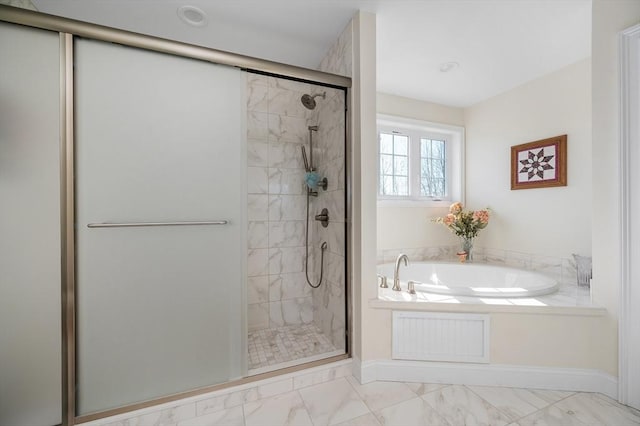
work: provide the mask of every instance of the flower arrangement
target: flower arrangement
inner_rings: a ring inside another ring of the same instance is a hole
[[[452,232],[456,235],[465,239],[472,239],[476,237],[479,231],[487,226],[489,221],[489,209],[473,211],[463,211],[463,205],[459,202],[450,205],[449,212],[446,216],[433,219],[434,222],[443,224]]]

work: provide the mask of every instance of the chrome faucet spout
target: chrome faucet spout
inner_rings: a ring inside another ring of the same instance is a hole
[[[407,255],[405,254],[400,254],[396,260],[395,268],[394,273],[394,283],[392,289],[392,290],[397,291],[401,291],[399,275],[399,271],[401,263],[404,259],[405,266],[409,266],[409,260]]]

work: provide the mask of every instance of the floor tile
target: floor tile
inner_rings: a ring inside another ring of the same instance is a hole
[[[566,398],[576,393],[575,392],[565,391],[544,390],[538,389],[527,389],[527,392],[531,393],[537,397],[537,399],[532,399],[528,401],[530,403],[534,405],[539,409],[541,409],[561,400]]]
[[[388,382],[378,381],[362,385],[352,376],[346,378],[371,411],[377,411],[381,409],[416,397],[417,396],[406,384],[398,382]]]
[[[298,391],[294,391],[288,393],[254,402],[247,403],[243,406],[246,426],[269,426],[273,425],[290,426],[313,426],[309,415]]]
[[[242,407],[238,406],[225,410],[217,411],[213,413],[183,421],[178,423],[177,426],[244,426],[244,419]]]
[[[421,396],[426,394],[443,388],[450,385],[444,384],[422,383],[408,383],[408,382],[404,384],[406,384],[416,395]]]
[[[573,412],[566,412],[554,405],[543,409],[529,415],[508,426],[587,426],[583,423],[577,418]]]
[[[551,403],[561,399],[560,395],[550,394],[544,394],[542,390],[538,395],[526,389],[499,387],[477,386],[466,386],[472,391],[491,404],[507,416],[511,421],[515,421],[551,404]],[[558,399],[548,402],[549,399],[553,399],[555,397]],[[547,398],[542,399],[543,395]]]
[[[606,402],[624,410],[628,411],[634,415],[640,417],[640,410],[635,409],[629,406],[623,405],[612,399],[602,394],[596,393],[592,395],[595,396],[605,401]]]
[[[369,410],[353,388],[345,378],[341,378],[334,381],[308,387],[299,390],[315,426],[320,426],[333,425],[347,421],[363,415],[369,413]]]
[[[419,397],[411,399],[383,409],[375,413],[376,416],[382,425],[387,426],[421,426],[425,425],[434,426],[450,426],[448,422],[428,403]]]
[[[503,426],[513,421],[489,403],[465,387],[458,385],[453,385],[427,394],[422,396],[432,407],[452,425],[458,426],[467,425],[490,425]]]
[[[611,402],[606,401],[605,399],[594,394],[586,393],[580,393],[560,401],[553,405],[569,414],[573,414],[582,422],[589,425],[622,426],[640,425],[640,416],[627,407]]]
[[[374,414],[369,413],[367,414],[347,421],[342,423],[335,426],[382,426]]]
[[[483,426],[640,426],[640,411],[624,405],[602,394],[483,386],[470,386],[424,383],[374,382],[362,385],[351,375],[351,364],[344,364],[332,369],[315,371],[298,377],[272,381],[250,388],[244,387],[198,400],[156,410],[142,409],[143,414],[130,413],[131,417],[119,416],[117,421],[107,418],[87,423],[92,425],[121,426],[287,426],[400,426],[421,425],[462,426],[466,425]]]

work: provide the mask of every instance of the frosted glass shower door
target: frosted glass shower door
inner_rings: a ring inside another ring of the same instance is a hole
[[[241,70],[102,42],[81,40],[76,43],[76,114],[77,360],[78,410],[80,415],[110,409],[239,378],[245,369],[243,287],[244,249],[243,144],[243,99]],[[162,223],[162,226],[126,226],[100,227],[104,222],[120,224]],[[171,222],[228,221],[224,224],[175,225]]]
[[[56,33],[0,22],[0,181],[0,425],[24,426],[60,424],[62,417],[61,375],[60,242],[60,127],[60,92],[59,37]]]

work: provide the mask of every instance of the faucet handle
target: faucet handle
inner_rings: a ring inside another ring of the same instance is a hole
[[[409,294],[416,294],[415,288],[414,285],[415,284],[414,281],[408,281],[408,290],[407,290]]]
[[[380,288],[388,288],[387,281],[387,277],[379,274],[377,274],[377,277],[380,281]]]

